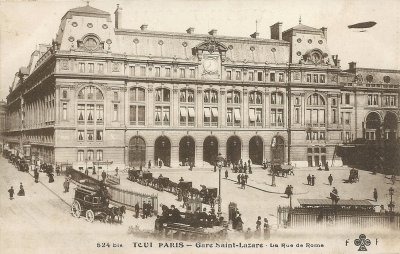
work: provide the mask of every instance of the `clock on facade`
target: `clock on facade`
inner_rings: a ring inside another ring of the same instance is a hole
[[[203,66],[203,73],[206,74],[217,74],[218,72],[218,62],[217,57],[208,57],[204,59]]]

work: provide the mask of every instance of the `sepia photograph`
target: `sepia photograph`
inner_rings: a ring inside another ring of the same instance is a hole
[[[5,254],[170,253],[313,253],[334,254],[359,253],[400,254],[400,1],[348,0],[90,0],[0,0],[0,252]]]

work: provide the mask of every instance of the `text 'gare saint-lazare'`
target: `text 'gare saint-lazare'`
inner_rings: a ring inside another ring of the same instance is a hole
[[[153,242],[133,242],[133,246],[136,248],[151,248],[155,247],[162,248],[182,248],[186,247],[205,248],[252,248],[250,249],[259,248],[321,248],[325,247],[324,244],[316,243],[258,243],[248,242],[250,243],[240,242],[221,242],[209,243],[197,242],[192,244],[188,244],[183,242],[161,242],[153,245]]]
[[[250,160],[255,164],[261,164],[264,160],[295,164],[299,166],[315,166],[334,159],[336,144],[361,138],[370,139],[395,139],[399,136],[398,95],[400,71],[358,68],[353,61],[344,71],[337,55],[329,55],[327,28],[316,29],[300,23],[284,32],[280,22],[271,25],[270,39],[260,38],[258,31],[247,38],[218,35],[214,28],[207,34],[199,34],[190,26],[185,33],[152,31],[145,23],[138,29],[128,29],[122,21],[123,10],[119,5],[114,13],[114,25],[110,13],[88,5],[69,10],[61,19],[60,27],[52,44],[43,44],[33,52],[28,66],[20,68],[7,98],[7,125],[4,139],[9,148],[46,163],[73,163],[76,168],[91,167],[112,162],[114,167],[120,165],[143,166],[149,163],[167,166],[189,165],[202,166],[213,163],[219,152],[229,161]]]

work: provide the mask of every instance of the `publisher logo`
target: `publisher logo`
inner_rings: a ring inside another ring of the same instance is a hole
[[[358,239],[356,239],[354,240],[354,244],[357,246],[359,246],[358,251],[367,251],[366,245],[367,246],[369,246],[371,243],[371,241],[367,238],[365,234],[360,234]]]

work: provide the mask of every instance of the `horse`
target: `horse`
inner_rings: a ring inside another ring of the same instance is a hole
[[[126,208],[125,206],[122,206],[118,207],[113,207],[112,210],[113,208],[113,213],[117,218],[119,223],[122,223],[123,216],[126,212]]]

